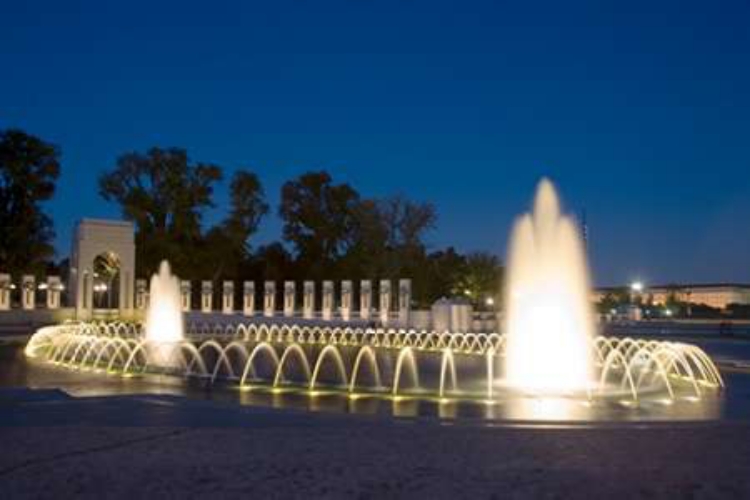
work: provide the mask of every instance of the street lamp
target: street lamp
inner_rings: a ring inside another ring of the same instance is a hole
[[[102,306],[101,301],[102,303],[101,298],[103,293],[107,292],[108,288],[108,287],[106,283],[96,283],[93,287],[94,292],[99,294],[97,302],[99,303],[99,307],[101,307]]]

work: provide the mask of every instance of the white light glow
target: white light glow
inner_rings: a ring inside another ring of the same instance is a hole
[[[516,224],[511,238],[508,286],[506,292],[508,341],[506,363],[506,382],[511,386],[526,392],[559,394],[584,391],[591,386],[593,373],[590,344],[594,329],[593,316],[588,298],[589,284],[587,264],[579,230],[571,219],[561,215],[557,194],[551,182],[544,180],[539,185],[533,213],[521,217]]]
[[[158,274],[153,275],[151,279],[146,325],[146,338],[150,345],[149,354],[153,363],[163,366],[172,366],[177,362],[173,355],[177,347],[184,339],[184,332],[181,301],[180,279],[171,274],[170,266],[167,261],[163,261],[160,266]]]

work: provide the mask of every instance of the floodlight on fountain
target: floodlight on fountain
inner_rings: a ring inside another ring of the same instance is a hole
[[[631,290],[636,293],[642,293],[644,289],[645,288],[643,283],[639,281],[637,281],[631,284]]]
[[[587,392],[593,386],[593,366],[590,346],[594,331],[593,316],[589,300],[589,282],[587,265],[579,230],[571,218],[562,215],[557,193],[552,183],[547,179],[540,181],[532,213],[523,216],[517,221],[512,233],[509,254],[509,277],[506,290],[507,316],[507,348],[505,372],[505,381],[510,387],[528,393],[563,394]]]
[[[184,340],[184,330],[182,314],[180,281],[178,277],[172,275],[168,261],[162,261],[158,272],[152,276],[150,284],[149,299],[145,330],[145,337],[148,347],[149,361],[157,366],[168,367],[175,367],[178,361],[176,359],[181,344]]]

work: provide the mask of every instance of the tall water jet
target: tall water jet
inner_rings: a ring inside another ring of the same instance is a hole
[[[594,331],[594,323],[590,300],[589,273],[580,231],[573,219],[562,214],[559,199],[554,185],[544,178],[539,184],[532,213],[521,216],[514,227],[509,248],[509,272],[506,290],[506,312],[507,352],[505,371],[506,383],[512,387],[528,393],[561,394],[578,393],[591,387],[593,378],[593,362],[591,352],[591,341]]]
[[[181,306],[181,294],[179,278],[171,274],[169,263],[165,260],[161,262],[158,273],[153,275],[150,282],[149,303],[146,321],[146,339],[148,343],[148,354],[150,363],[158,366],[173,367],[177,365],[176,354],[180,344],[184,339],[184,330]]]

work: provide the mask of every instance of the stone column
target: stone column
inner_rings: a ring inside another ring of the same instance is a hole
[[[25,310],[33,310],[35,307],[35,300],[36,292],[35,277],[32,275],[23,275],[22,280],[22,308]]]
[[[276,285],[274,281],[266,281],[264,289],[264,315],[267,317],[273,317],[275,314],[276,290]]]
[[[191,295],[192,289],[191,282],[184,279],[181,283],[181,306],[183,312],[189,312],[191,309]]]
[[[303,287],[303,319],[314,319],[315,315],[315,283],[312,281],[305,281]]]
[[[255,283],[250,281],[245,281],[243,285],[243,314],[246,316],[254,316],[255,312]]]
[[[411,294],[412,282],[410,279],[402,279],[399,283],[399,323],[402,328],[409,328],[409,317],[411,306],[412,292]]]
[[[212,281],[204,280],[201,286],[201,309],[202,313],[211,313],[213,309],[213,285]]]
[[[293,281],[286,281],[284,287],[284,317],[293,317],[295,313],[296,305],[296,283]]]
[[[380,301],[379,305],[380,311],[380,320],[383,326],[387,326],[390,320],[390,315],[392,295],[391,282],[390,280],[380,280]]]
[[[365,321],[369,321],[371,312],[372,304],[372,282],[369,280],[362,280],[360,286],[360,318]]]
[[[0,310],[9,310],[11,307],[11,296],[12,284],[10,275],[4,273],[0,275]]]
[[[342,320],[347,322],[351,320],[353,287],[352,281],[346,280],[342,281],[341,288],[341,312]]]
[[[333,318],[334,296],[334,283],[331,281],[323,281],[323,297],[322,308],[322,317],[324,321],[331,321]]]
[[[136,282],[136,309],[142,311],[147,309],[148,303],[148,290],[147,283],[145,279],[137,279]]]
[[[63,287],[60,277],[56,276],[48,276],[46,285],[47,289],[47,296],[46,298],[47,308],[52,310],[60,308],[60,300],[61,294]]]
[[[231,281],[223,281],[222,300],[222,312],[225,314],[233,314],[234,310],[234,283]]]

